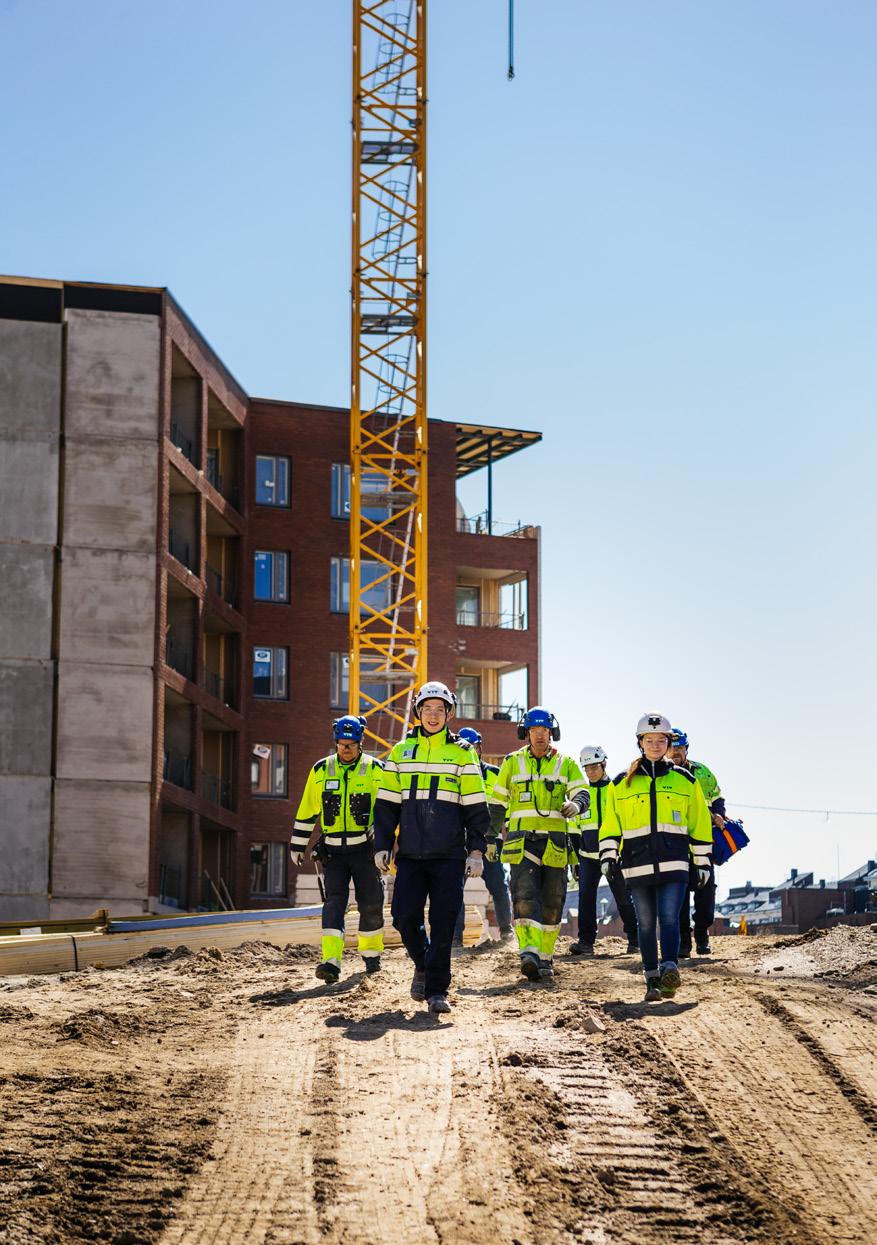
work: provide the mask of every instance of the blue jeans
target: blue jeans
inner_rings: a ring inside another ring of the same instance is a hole
[[[451,977],[451,949],[454,925],[462,900],[465,864],[463,859],[417,859],[397,856],[397,868],[391,908],[394,926],[399,931],[404,945],[417,970],[426,973],[426,998],[447,992]],[[427,938],[425,926],[425,911],[428,900],[430,934]]]
[[[657,928],[660,924],[661,969],[678,964],[680,939],[679,923],[681,906],[687,895],[687,877],[654,885],[630,884],[629,889],[637,917],[640,950],[645,974],[649,976],[659,973]]]
[[[499,860],[489,861],[485,859],[483,863],[483,880],[493,900],[498,924],[501,932],[511,932],[513,928],[510,894],[503,864]],[[454,939],[458,944],[462,941],[465,919],[465,902],[460,907],[454,932]]]

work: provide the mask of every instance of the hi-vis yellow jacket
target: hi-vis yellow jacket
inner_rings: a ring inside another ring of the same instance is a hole
[[[468,852],[485,850],[490,821],[481,767],[475,749],[445,728],[428,736],[418,724],[407,737],[395,745],[386,759],[380,787],[375,804],[375,851],[391,851],[397,826],[399,831],[397,850],[398,856],[419,859],[465,859]]]
[[[651,762],[643,758],[629,782],[622,773],[610,784],[602,824],[599,831],[600,861],[620,858],[625,881],[630,885],[657,885],[667,881],[688,879],[690,860],[698,867],[708,867],[712,849],[712,822],[700,785],[689,771],[665,761]]]
[[[504,809],[508,832],[501,856],[504,863],[517,864],[524,859],[526,838],[538,837],[549,840],[540,847],[539,857],[542,863],[551,867],[565,867],[569,856],[569,835],[578,841],[578,831],[574,822],[567,823],[560,810],[565,801],[575,801],[583,812],[588,806],[587,782],[577,762],[553,748],[538,759],[527,744],[504,758],[490,798],[495,831],[501,823],[500,811]]]
[[[335,753],[315,762],[309,774],[297,813],[291,836],[292,850],[304,850],[318,821],[331,847],[360,848],[370,840],[374,805],[383,770],[382,761],[361,754],[358,761],[345,766],[338,759]]]

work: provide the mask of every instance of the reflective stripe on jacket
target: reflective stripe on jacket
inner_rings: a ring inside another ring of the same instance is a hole
[[[581,836],[581,844],[578,855],[596,860],[599,856],[599,830],[602,823],[610,782],[607,776],[589,785],[590,807],[577,821]]]
[[[333,847],[360,847],[369,840],[372,823],[374,803],[383,770],[382,762],[365,754],[349,765],[343,765],[334,753],[315,763],[309,774],[299,806],[291,836],[291,847],[303,851],[317,822]]]
[[[491,804],[506,808],[507,830],[510,837],[525,834],[546,835],[550,832],[567,833],[567,823],[560,810],[565,801],[575,800],[582,811],[588,806],[587,783],[577,762],[553,748],[538,759],[531,752],[529,744],[505,757],[494,785]],[[572,823],[569,828],[573,834],[578,831]]]
[[[689,771],[662,761],[652,763],[643,759],[637,772],[628,781],[622,773],[610,784],[599,834],[600,860],[620,858],[625,880],[629,885],[652,884],[688,878],[690,859],[699,867],[709,866],[712,847],[711,819],[701,788]]]
[[[490,822],[481,767],[474,749],[445,728],[432,735],[425,735],[418,725],[407,738],[395,745],[386,759],[375,806],[375,851],[391,851],[398,826],[398,855],[416,858],[463,858],[472,850],[484,850]]]

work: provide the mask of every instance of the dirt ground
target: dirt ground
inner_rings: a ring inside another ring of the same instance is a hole
[[[233,952],[159,953],[117,970],[0,980],[0,1244],[110,1242],[114,1245],[379,1245],[558,1245],[563,1242],[621,1245],[839,1244],[877,1242],[877,1037],[877,933],[866,927],[799,939],[715,939],[713,956],[690,962],[675,1001],[644,1005],[638,963],[611,939],[591,961],[573,960],[561,940],[555,986],[525,983],[511,948],[471,949],[455,956],[451,1016],[434,1021],[407,997],[411,966],[400,950],[385,955],[385,972],[368,980],[349,956],[340,985],[328,988],[314,978],[315,950],[251,944]]]

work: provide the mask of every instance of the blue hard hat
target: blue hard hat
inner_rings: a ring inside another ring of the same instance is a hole
[[[678,746],[688,748],[689,746],[689,742],[687,734],[680,728],[674,728],[673,731],[670,742],[670,746]]]
[[[335,720],[332,725],[332,730],[335,741],[348,741],[361,742],[363,738],[366,722],[365,718],[351,715],[345,715]]]
[[[526,738],[527,731],[534,727],[545,727],[550,731],[552,740],[556,741],[560,739],[560,727],[555,715],[543,707],[536,706],[526,710],[521,717],[517,730],[518,738],[522,739]]]
[[[482,736],[476,729],[469,727],[462,727],[458,733],[460,738],[474,745],[482,745]]]

